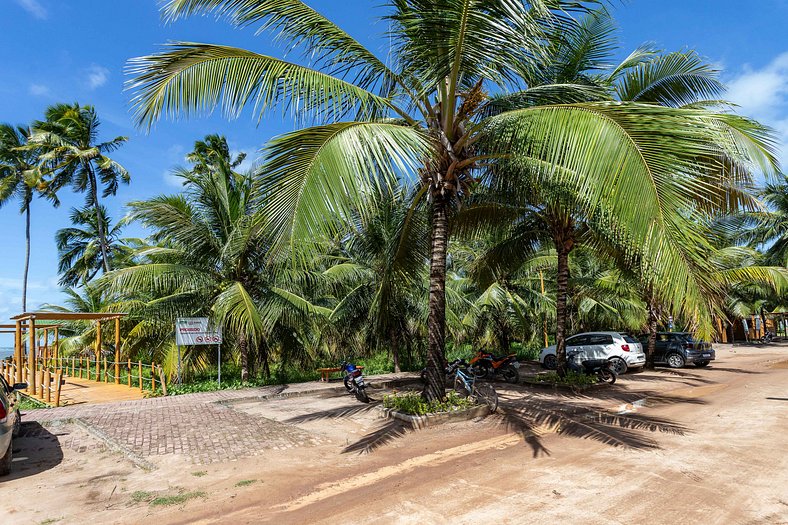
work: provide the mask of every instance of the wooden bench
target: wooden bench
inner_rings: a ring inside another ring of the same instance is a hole
[[[318,368],[317,370],[321,376],[319,381],[324,382],[328,382],[330,379],[330,375],[335,372],[340,372],[343,370],[338,367],[332,367],[330,368]],[[363,370],[364,366],[357,366],[356,369]]]

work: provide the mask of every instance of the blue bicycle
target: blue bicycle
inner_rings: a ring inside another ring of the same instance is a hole
[[[498,396],[496,391],[489,383],[479,382],[477,377],[470,372],[468,363],[463,360],[458,359],[449,364],[447,372],[454,376],[454,389],[460,396],[469,397],[476,401],[485,403],[489,408],[491,412],[496,412],[498,405]]]

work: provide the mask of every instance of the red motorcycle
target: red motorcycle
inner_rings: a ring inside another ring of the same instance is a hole
[[[491,379],[502,378],[508,383],[519,383],[519,363],[515,354],[510,354],[506,356],[497,356],[489,352],[479,350],[474,357],[470,360],[470,364],[476,376],[480,378]]]

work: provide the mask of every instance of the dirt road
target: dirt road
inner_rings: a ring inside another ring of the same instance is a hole
[[[788,522],[788,345],[759,348],[719,346],[718,360],[706,369],[663,370],[625,375],[615,386],[583,395],[500,385],[501,415],[416,431],[378,418],[375,409],[335,393],[270,401],[238,400],[227,408],[255,422],[253,429],[276,429],[277,445],[236,461],[199,464],[177,453],[145,458],[157,468],[143,472],[103,444],[80,450],[91,438],[69,424],[41,429],[43,436],[27,438],[25,454],[33,455],[32,445],[59,444],[62,457],[50,468],[2,483],[0,508],[25,522],[40,523],[246,523],[510,523],[769,524]],[[210,432],[221,432],[206,422],[206,446],[210,446]]]

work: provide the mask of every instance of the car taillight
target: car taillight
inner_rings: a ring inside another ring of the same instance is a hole
[[[694,347],[693,343],[689,342],[687,342],[683,345],[685,349],[693,349]]]
[[[623,344],[621,347],[624,352],[629,352],[630,350],[630,348],[628,344]]]
[[[6,419],[7,415],[7,411],[5,406],[1,403],[0,404],[0,422],[4,422]]]

